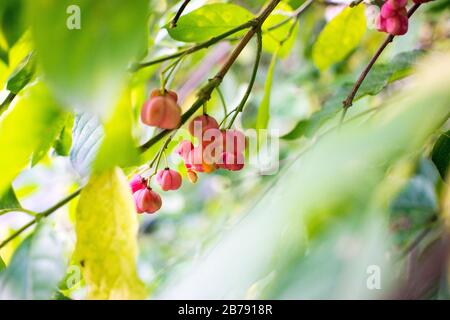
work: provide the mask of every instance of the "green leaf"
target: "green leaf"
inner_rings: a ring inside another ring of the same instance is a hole
[[[389,84],[395,81],[410,75],[413,66],[417,59],[423,55],[423,51],[419,50],[415,50],[413,51],[400,53],[395,56],[387,63],[379,63],[374,66],[362,84],[355,98],[355,101],[367,95],[376,95]]]
[[[58,138],[55,141],[53,147],[56,153],[57,154],[61,156],[67,156],[69,155],[72,144],[72,130],[74,123],[74,118],[73,114],[68,114],[67,118],[65,122],[64,126],[59,134]]]
[[[431,156],[432,160],[437,168],[442,178],[445,180],[450,166],[450,130],[441,135],[436,142],[433,148]]]
[[[222,3],[206,4],[200,8],[180,17],[175,28],[166,27],[171,37],[176,40],[186,42],[200,42],[205,41],[215,36],[219,35],[236,27],[250,20],[254,17],[253,14],[246,9],[238,5]]]
[[[58,124],[63,119],[65,114],[49,94],[45,87],[39,83],[29,87],[18,97],[18,101],[0,116],[0,149],[2,153],[0,160],[0,193],[3,193],[10,185],[13,180],[23,168],[29,164],[31,157],[35,152],[53,133],[52,127]]]
[[[10,49],[19,39],[25,30],[23,15],[24,8],[25,2],[22,0],[2,0],[2,4],[0,4],[0,30],[4,37],[7,43]]]
[[[81,177],[86,177],[91,171],[91,166],[94,161],[104,136],[103,128],[98,117],[90,113],[80,113],[75,116],[74,124],[72,132],[72,146],[70,152],[70,159],[73,167]]]
[[[309,118],[298,121],[294,128],[289,132],[281,137],[282,139],[289,140],[294,140],[300,138],[304,136],[309,137],[313,136],[321,126],[329,120],[333,118],[338,112],[342,110],[342,102],[348,93],[351,87],[344,85],[338,89],[336,93],[327,101],[321,109],[313,113]]]
[[[54,121],[52,126],[48,127],[44,135],[43,135],[40,143],[33,153],[31,162],[31,166],[36,165],[42,158],[46,156],[63,128],[67,118],[67,114],[61,116],[56,120]]]
[[[6,266],[4,262],[1,257],[0,255],[0,272],[5,269]]]
[[[146,295],[145,289],[138,277],[136,269],[137,249],[137,237],[138,225],[136,212],[127,180],[123,173],[120,169],[116,168],[101,173],[92,175],[89,182],[81,193],[77,209],[76,226],[77,243],[74,258],[82,267],[82,273],[88,289],[88,299],[143,299]]]
[[[366,30],[365,6],[358,6],[353,8],[347,7],[327,24],[319,35],[312,52],[312,57],[315,64],[320,70],[324,71],[332,65],[343,60],[350,52],[358,46]]]
[[[262,27],[263,35],[263,50],[273,54],[278,50],[278,56],[282,58],[286,57],[291,51],[295,41],[299,26],[297,22],[292,19],[288,22],[272,30],[269,29],[276,26],[288,18],[287,14],[292,13],[292,9],[288,4],[280,3],[277,7],[276,12],[283,11],[283,13],[273,13],[267,18]],[[293,28],[291,34],[289,35],[291,28]],[[292,26],[295,22],[296,26]],[[280,46],[280,42],[282,42],[281,48]]]
[[[125,90],[120,99],[111,118],[105,123],[104,128],[105,135],[97,155],[94,166],[96,170],[101,170],[110,169],[116,166],[127,167],[134,165],[139,161],[139,155],[137,147],[132,137],[131,131],[132,129],[132,117],[131,94],[130,90]]]
[[[17,68],[16,72],[11,75],[7,82],[7,90],[8,90],[16,94],[26,86],[30,81],[34,75],[35,65],[34,57],[30,54],[25,60],[19,68]]]
[[[44,223],[40,223],[34,233],[24,240],[14,254],[8,267],[0,275],[0,299],[51,299],[54,293],[58,289],[58,284],[64,275],[65,271],[65,267],[63,251],[63,247],[60,240],[50,226]]]
[[[146,34],[149,0],[134,0],[133,5],[121,0],[96,1],[86,0],[79,0],[75,2],[71,0],[34,0],[28,2],[30,22],[36,53],[50,87],[59,98],[70,106],[78,107],[93,111],[105,111],[116,98],[116,94],[126,79],[128,66],[141,52],[143,45],[147,44]],[[74,5],[78,6],[80,15],[75,11],[66,11]],[[74,28],[78,19],[80,23],[80,29]]]
[[[267,129],[270,117],[270,101],[272,85],[274,71],[277,59],[277,52],[276,50],[272,57],[272,59],[267,73],[266,80],[264,88],[264,95],[262,100],[258,109],[256,124],[256,129],[259,130],[263,129]]]
[[[0,195],[0,209],[18,208],[22,208],[16,196],[14,189],[10,185],[2,195]]]

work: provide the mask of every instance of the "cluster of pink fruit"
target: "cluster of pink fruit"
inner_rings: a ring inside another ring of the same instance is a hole
[[[377,18],[376,24],[379,31],[385,32],[395,36],[402,35],[406,34],[408,30],[408,13],[406,7],[408,0],[388,0],[382,5],[380,14]],[[413,0],[414,3],[419,4],[431,1],[432,0]]]
[[[187,173],[188,180],[194,183],[198,180],[197,172],[210,173],[220,168],[232,171],[238,171],[244,167],[244,153],[246,146],[246,137],[242,132],[233,129],[221,130],[217,121],[211,116],[204,114],[193,119],[189,125],[189,131],[199,142],[196,148],[190,140],[183,140],[175,151],[183,158]],[[176,92],[163,90],[153,90],[149,99],[145,102],[141,112],[141,119],[144,124],[165,129],[174,129],[179,126],[181,119],[181,109],[177,103],[178,98]],[[154,213],[162,207],[162,201],[160,195],[151,189],[150,184],[151,175],[148,179],[136,174],[129,183],[133,195],[137,213]],[[163,191],[176,190],[180,188],[182,183],[182,178],[179,172],[166,167],[156,173],[156,181]]]
[[[195,148],[191,141],[185,140],[181,142],[176,151],[183,159],[188,172],[188,176],[196,177],[196,172],[201,172],[210,173],[219,168],[232,171],[240,171],[244,166],[244,153],[246,146],[246,137],[241,131],[233,129],[219,129],[219,125],[215,119],[208,115],[204,114],[195,118],[189,125],[189,133],[199,141],[198,146]]]

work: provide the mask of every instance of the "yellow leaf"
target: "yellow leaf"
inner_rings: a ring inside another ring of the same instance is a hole
[[[82,267],[82,271],[88,290],[88,299],[142,299],[146,297],[145,287],[138,277],[136,269],[137,250],[137,234],[138,226],[136,213],[127,181],[122,171],[116,167],[112,169],[92,176],[90,180],[81,193],[77,210],[76,227],[77,242],[75,253],[75,259]]]
[[[344,59],[360,42],[366,30],[366,20],[364,10],[364,6],[358,6],[352,8],[348,7],[330,21],[323,29],[314,45],[312,55],[314,63],[320,70],[324,70],[336,63]]]

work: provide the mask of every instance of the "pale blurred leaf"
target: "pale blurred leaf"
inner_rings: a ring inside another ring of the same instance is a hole
[[[33,154],[53,133],[53,127],[59,123],[64,118],[65,114],[57,103],[52,98],[42,84],[39,83],[29,87],[17,98],[17,102],[1,115],[0,120],[0,149],[3,150],[0,160],[0,175],[3,177],[0,180],[0,192],[4,192],[20,171],[27,166],[30,161]]]
[[[26,299],[35,300],[52,298],[53,294],[57,289],[59,281],[64,277],[65,267],[62,244],[50,226],[44,223],[40,223],[34,233],[24,240],[16,250],[12,259],[6,270],[0,274],[0,299]]]
[[[147,43],[146,33],[149,0],[139,0],[133,1],[133,5],[121,0],[96,1],[81,0],[74,3],[80,8],[80,29],[69,29],[67,24],[75,14],[66,12],[70,5],[75,5],[72,0],[36,0],[29,2],[29,17],[37,56],[49,83],[57,96],[69,105],[87,110],[104,112],[109,108],[109,104],[115,100],[117,91],[123,83],[130,63],[137,58],[143,45]]]
[[[146,295],[144,286],[137,276],[136,266],[137,252],[137,215],[129,186],[125,176],[120,169],[116,168],[99,174],[92,175],[89,182],[82,191],[77,208],[76,225],[77,243],[74,258],[82,267],[82,272],[88,288],[88,299],[143,299]]]

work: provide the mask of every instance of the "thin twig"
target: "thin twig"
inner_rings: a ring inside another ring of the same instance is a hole
[[[299,18],[302,14],[314,1],[315,0],[306,0],[302,5],[289,15],[289,17],[274,25],[268,28],[267,31],[272,31],[284,25],[293,19],[297,22]],[[295,21],[293,24],[295,25]]]
[[[365,0],[356,0],[352,1],[349,5],[349,7],[355,7],[357,6]]]
[[[237,107],[236,108],[232,118],[229,123],[228,126],[228,130],[232,126],[237,116],[243,109],[250,95],[253,88],[256,77],[260,62],[262,50],[262,34],[260,29],[257,33],[257,49],[255,61],[250,80],[249,84],[243,97],[241,101]]]
[[[180,56],[185,55],[191,54],[200,50],[205,49],[230,36],[240,31],[250,28],[256,24],[256,20],[250,20],[245,23],[230,30],[222,34],[212,38],[202,43],[193,46],[188,48],[169,55],[159,57],[154,59],[147,62],[139,63],[136,64],[131,67],[131,71],[133,72],[143,68],[147,67],[180,57]]]
[[[175,28],[177,24],[177,22],[183,12],[191,0],[184,0],[184,1],[178,10],[176,14],[172,20],[170,24],[171,29],[172,28]]]
[[[219,86],[215,88],[219,96],[219,98],[220,98],[224,113],[224,117],[228,114],[226,102],[223,94]]]
[[[11,241],[21,234],[21,233],[25,231],[30,227],[37,223],[40,219],[47,217],[60,208],[79,195],[82,189],[78,189],[78,190],[72,193],[57,203],[46,210],[39,213],[35,215],[35,218],[23,226],[15,232],[2,242],[0,244],[0,250],[4,247]]]
[[[377,50],[355,83],[351,91],[347,97],[343,102],[343,111],[342,120],[345,116],[346,112],[348,108],[352,106],[355,97],[360,87],[375,63],[380,56],[384,50],[393,40],[395,36],[389,35]],[[414,4],[408,12],[408,18],[412,16],[417,9],[419,8],[420,4]]]
[[[9,92],[9,93],[3,102],[1,103],[0,108],[0,114],[2,114],[9,106],[12,102],[16,96],[16,94],[12,92]]]

